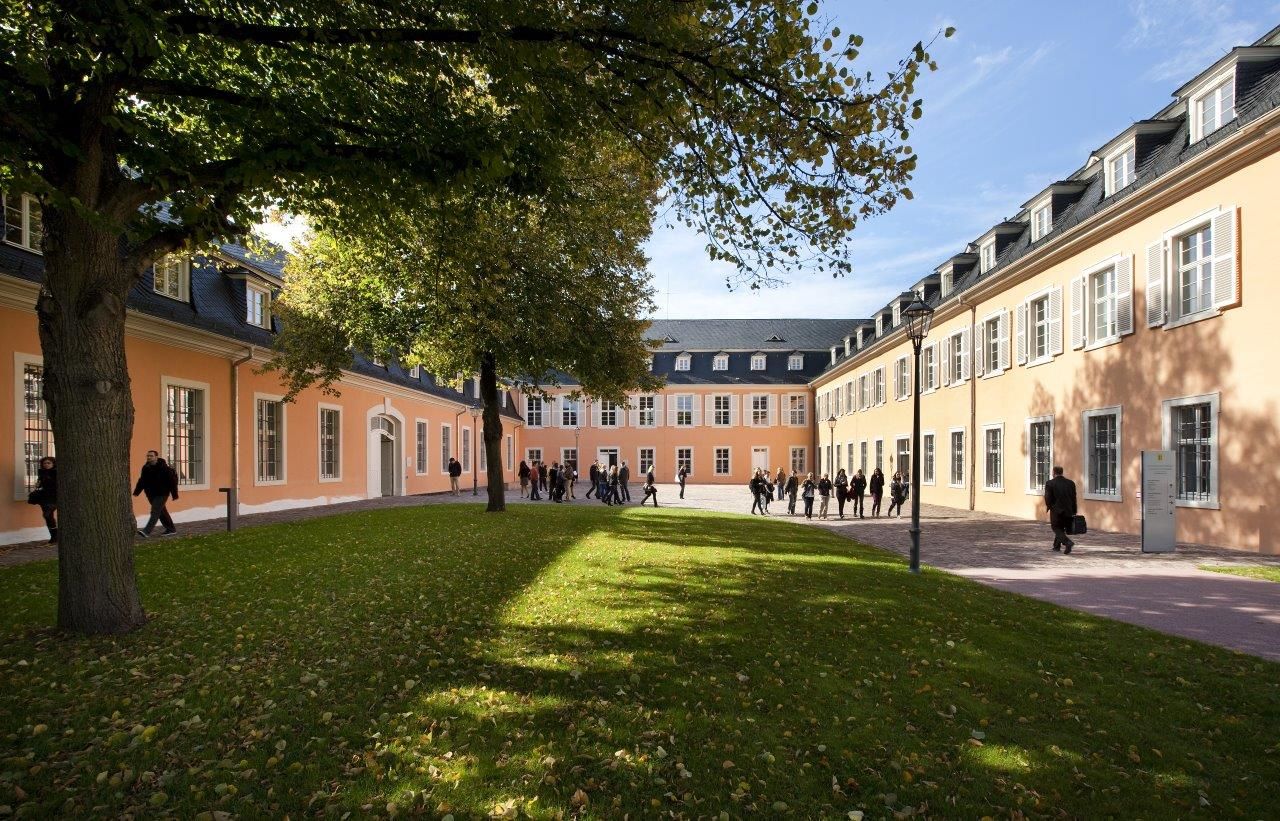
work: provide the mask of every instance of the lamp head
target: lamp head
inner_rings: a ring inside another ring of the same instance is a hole
[[[929,331],[934,310],[922,301],[918,299],[911,303],[903,310],[902,315],[906,324],[908,338],[917,345],[926,337]]]
[[[828,427],[833,432],[837,424],[837,420],[833,413],[827,420]]]

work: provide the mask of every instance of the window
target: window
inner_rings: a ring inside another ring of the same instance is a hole
[[[678,355],[675,361],[675,371],[690,371],[691,357],[686,354]]]
[[[164,387],[165,395],[165,458],[177,474],[178,485],[202,485],[208,483],[204,452],[205,444],[204,430],[206,390],[183,384],[166,383]]]
[[[836,416],[840,416],[843,412],[842,405],[842,392],[838,389],[828,394],[834,399],[832,410],[831,412]]]
[[[647,369],[651,372],[653,371],[654,361],[654,357],[651,355],[647,357]]]
[[[901,474],[904,479],[908,478],[911,467],[910,440],[908,437],[899,437],[896,441],[896,459],[894,467],[895,471]]]
[[[860,460],[859,467],[866,474],[868,467],[868,444],[865,440],[860,443]]]
[[[655,448],[639,448],[638,468],[640,474],[647,474],[655,465]]]
[[[257,437],[257,479],[259,483],[284,482],[284,405],[282,401],[260,397],[257,401],[257,417],[256,421]]]
[[[937,388],[938,381],[937,376],[937,345],[933,344],[923,348],[921,356],[921,370],[922,392],[931,391]]]
[[[38,201],[26,194],[16,194],[0,193],[0,198],[3,202],[4,222],[4,240],[36,252],[41,252],[42,246],[43,228],[41,207]]]
[[[482,431],[479,431],[476,438],[478,448],[477,465],[479,472],[487,472],[488,463],[487,456],[487,442]]]
[[[894,394],[896,399],[903,400],[911,396],[911,371],[908,357],[903,356],[894,361]]]
[[[895,327],[901,324],[901,302],[895,302],[892,307],[892,326]]]
[[[858,385],[859,407],[864,410],[872,406],[873,402],[873,398],[871,378],[869,374],[864,374],[858,377]]]
[[[874,399],[876,405],[882,405],[886,402],[885,381],[885,368],[882,366],[872,373],[874,388]]]
[[[807,406],[807,396],[800,394],[788,396],[788,421],[791,426],[806,426]]]
[[[1119,470],[1121,409],[1117,407],[1086,411],[1083,415],[1085,480],[1084,497],[1089,498],[1116,501],[1120,500],[1120,483]]]
[[[1125,149],[1107,159],[1106,164],[1105,193],[1110,195],[1132,184],[1136,179],[1136,149],[1134,144],[1130,143]]]
[[[526,396],[526,408],[525,417],[527,426],[535,428],[543,426],[544,412],[544,401],[542,397],[536,396]]]
[[[752,410],[752,426],[766,426],[770,423],[769,400],[769,395],[754,395],[751,400]]]
[[[565,447],[561,449],[561,464],[576,472],[578,467],[578,457],[576,448]]]
[[[724,447],[718,447],[714,449],[714,473],[718,476],[726,476],[730,474],[730,448]]]
[[[1003,424],[985,426],[983,432],[984,476],[984,489],[992,491],[1003,491]]]
[[[953,271],[949,269],[941,273],[940,278],[940,297],[944,298],[949,295],[953,287]]]
[[[1039,361],[1049,357],[1049,316],[1048,295],[1034,300],[1028,303],[1030,340],[1029,357],[1031,361]]]
[[[542,462],[542,448],[527,448],[526,453],[527,461],[531,464],[535,462]]]
[[[1191,138],[1193,142],[1203,138],[1220,128],[1235,117],[1234,99],[1235,91],[1235,78],[1233,73],[1208,91],[1193,99],[1192,107],[1194,118]]]
[[[803,354],[791,354],[788,358],[788,371],[799,371],[804,369],[804,359]]]
[[[1034,208],[1031,215],[1032,231],[1032,242],[1037,241],[1048,234],[1052,229],[1052,206],[1049,201],[1044,204]]]
[[[949,483],[951,487],[963,487],[965,480],[965,434],[963,430],[951,430],[950,435],[950,479]]]
[[[514,470],[514,441],[512,435],[506,435],[506,470]],[[575,458],[575,466],[576,464],[576,456]]]
[[[23,421],[22,446],[23,450],[24,478],[18,496],[23,499],[36,487],[40,462],[45,456],[57,456],[45,401],[43,397],[44,382],[43,367],[39,361],[28,361],[22,364],[22,386],[20,394],[23,404],[19,412]]]
[[[428,424],[426,421],[418,420],[415,425],[416,440],[415,441],[415,467],[417,475],[422,475],[427,472],[428,464]]]
[[[999,374],[1002,370],[1001,360],[1002,326],[1001,316],[996,316],[985,320],[981,328],[981,350],[979,354],[981,358],[981,363],[984,373],[990,375]]]
[[[156,262],[153,269],[153,290],[157,293],[178,301],[187,301],[189,293],[190,269],[190,260],[186,257],[170,254]]]
[[[461,427],[460,458],[463,474],[471,472],[472,446],[472,429],[467,427]]]
[[[1044,485],[1050,480],[1053,463],[1053,417],[1040,417],[1027,420],[1028,476],[1027,494],[1043,493]]]
[[[756,354],[752,356],[750,366],[752,371],[764,371],[766,368],[766,355],[762,354]]]
[[[717,426],[729,426],[731,423],[731,415],[730,406],[731,396],[727,395],[718,395],[713,397],[713,424]]]
[[[948,339],[949,358],[945,365],[948,377],[951,384],[963,383],[967,379],[966,356],[966,347],[965,340],[967,335],[962,331],[954,334]]]
[[[1177,505],[1189,507],[1217,507],[1219,498],[1217,483],[1218,469],[1218,395],[1212,394],[1165,401],[1163,411],[1166,448],[1173,451],[1176,464],[1175,497]]]
[[[250,285],[246,285],[246,322],[256,326],[266,328],[270,326],[269,293],[264,289]],[[375,360],[375,364],[382,364]]]
[[[807,472],[807,448],[802,446],[792,446],[790,449],[790,472],[797,473],[803,474]]]
[[[1181,236],[1176,241],[1177,264],[1174,305],[1177,319],[1213,309],[1213,278],[1212,274],[1213,260],[1213,244],[1210,226],[1206,225],[1201,228]]]
[[[685,468],[686,472],[692,476],[693,470],[693,449],[686,447],[676,448],[676,472],[678,473],[681,467]]]
[[[718,354],[713,359],[713,371],[727,371],[729,358],[727,354]]]
[[[875,467],[884,470],[883,458],[884,454],[884,444],[882,439],[877,439],[875,442]]]
[[[599,417],[599,422],[601,427],[616,427],[618,423],[619,412],[618,405],[612,401],[602,399],[598,401]]]
[[[638,415],[637,419],[639,427],[656,427],[656,408],[655,397],[652,395],[642,395],[637,398],[637,411]]]
[[[442,424],[440,441],[441,447],[440,453],[441,457],[440,468],[442,473],[447,474],[450,459],[452,456],[452,426],[446,424]]]
[[[415,365],[409,369],[408,374],[410,378],[416,380],[420,379],[421,371],[421,366]],[[506,392],[503,393],[504,407],[505,403]]]
[[[675,424],[679,427],[691,427],[694,423],[693,418],[694,396],[687,394],[675,396],[676,404],[676,415]]]
[[[1087,282],[1089,318],[1088,322],[1089,340],[1104,340],[1117,336],[1116,307],[1116,273],[1114,268],[1107,268],[1089,275]]]
[[[935,433],[923,433],[921,444],[921,483],[931,485],[935,484]]]
[[[845,468],[848,473],[852,474],[854,470],[854,452],[855,444],[849,441],[846,445],[846,451]]]
[[[579,421],[581,406],[581,400],[567,397],[561,397],[561,427],[572,428],[579,426]]]
[[[854,385],[853,381],[845,382],[844,391],[846,413],[854,413],[856,409],[855,404]]]
[[[984,273],[992,269],[995,265],[996,260],[995,245],[995,240],[993,239],[980,246],[980,272]]]

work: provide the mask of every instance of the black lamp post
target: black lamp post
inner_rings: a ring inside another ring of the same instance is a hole
[[[581,460],[580,447],[580,438],[581,428],[580,424],[575,424],[574,428],[575,440],[575,462],[571,476],[571,481],[576,483],[577,467]]]
[[[917,298],[902,313],[906,324],[907,334],[912,344],[914,356],[913,375],[913,424],[911,462],[911,529],[910,570],[914,573],[920,573],[919,511],[920,497],[920,396],[921,386],[920,367],[922,343],[930,328],[933,309]]]
[[[479,405],[472,405],[469,410],[473,423],[472,459],[473,477],[473,496],[478,495],[478,489],[477,438],[476,425],[477,421],[483,412],[483,408]]]
[[[834,433],[837,423],[837,418],[833,414],[828,417],[827,423],[830,433],[827,466],[827,473],[834,477],[835,472],[834,467],[835,458],[834,451]]]

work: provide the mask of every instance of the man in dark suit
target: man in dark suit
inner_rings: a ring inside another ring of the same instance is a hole
[[[1046,483],[1044,493],[1044,500],[1049,513],[1051,526],[1054,534],[1053,550],[1070,554],[1074,544],[1067,534],[1077,510],[1076,484],[1063,476],[1064,471],[1062,467],[1056,465],[1053,469],[1053,478]]]

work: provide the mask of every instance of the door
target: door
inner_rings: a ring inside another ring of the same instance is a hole
[[[395,441],[383,435],[380,443],[381,475],[381,496],[395,496],[395,478],[396,454]]]
[[[617,448],[599,448],[597,453],[598,461],[608,467],[619,465],[619,452]]]
[[[769,449],[766,447],[752,447],[752,467],[753,473],[756,468],[760,468],[767,472],[770,470],[769,461]]]

